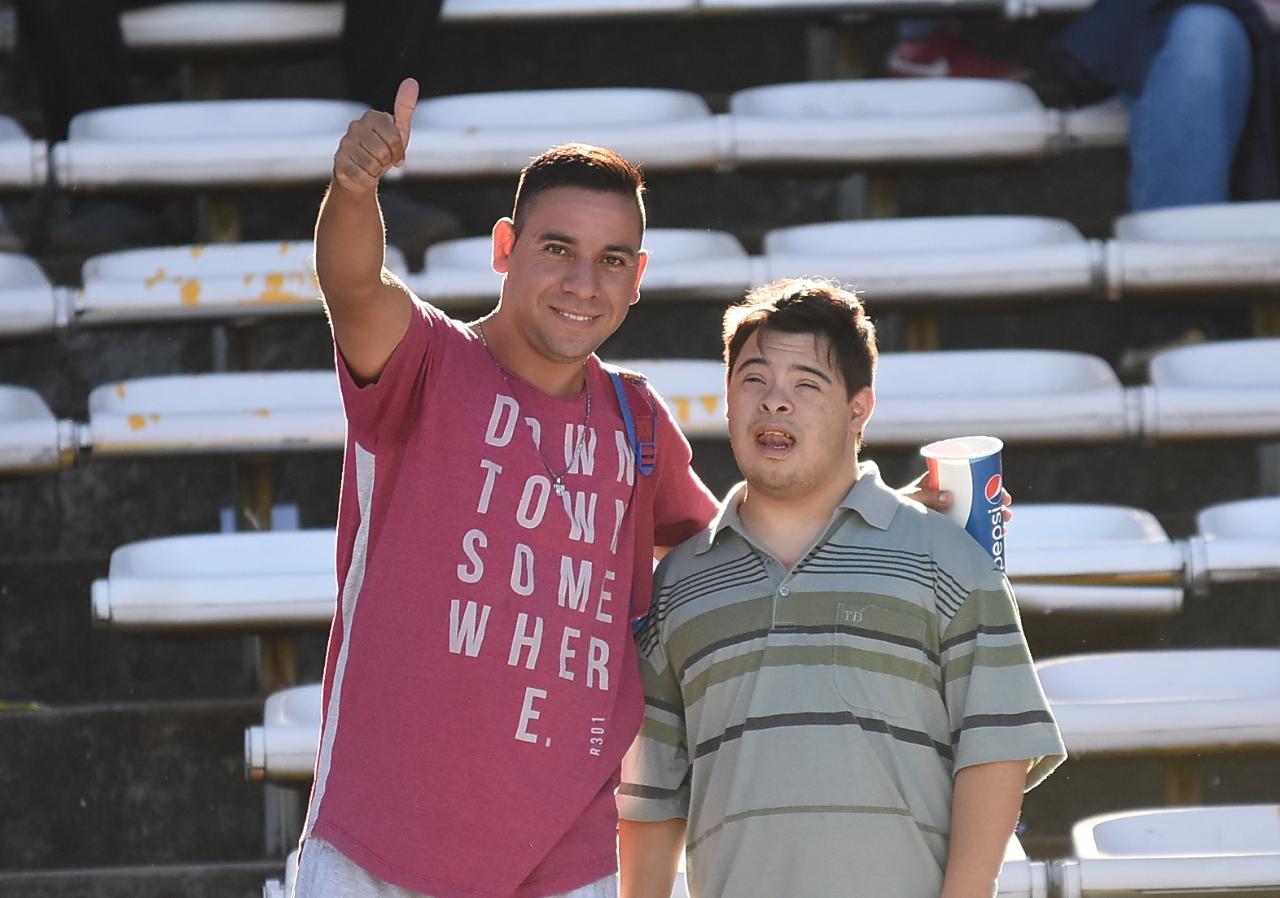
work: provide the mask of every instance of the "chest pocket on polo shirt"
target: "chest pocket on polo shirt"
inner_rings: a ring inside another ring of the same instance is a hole
[[[928,659],[924,649],[925,622],[917,617],[873,604],[841,603],[836,605],[832,637],[832,673],[836,690],[851,709],[889,718],[904,717],[914,710],[919,699],[922,681],[928,674]]]

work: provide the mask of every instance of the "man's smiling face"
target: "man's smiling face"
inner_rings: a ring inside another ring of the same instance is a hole
[[[518,236],[509,218],[499,223],[494,234],[494,269],[506,275],[501,305],[515,321],[529,348],[545,360],[558,363],[579,362],[595,350],[622,324],[630,305],[637,301],[646,258],[641,249],[643,227],[635,200],[620,194],[577,187],[556,187],[540,192],[522,215]]]

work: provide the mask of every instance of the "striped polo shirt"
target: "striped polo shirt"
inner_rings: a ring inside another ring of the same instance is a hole
[[[885,487],[872,463],[862,463],[859,477],[818,539],[790,571],[750,538],[737,515],[745,485],[736,486],[707,530],[676,548],[656,570],[654,607],[638,633],[647,703],[642,732],[624,762],[618,809],[624,819],[650,821],[684,817],[688,820],[687,876],[692,898],[776,898],[784,895],[937,898],[945,872],[954,773],[967,765],[1026,759],[1028,789],[1046,777],[1065,757],[1065,749],[1035,673],[1008,581],[970,536],[950,521]]]

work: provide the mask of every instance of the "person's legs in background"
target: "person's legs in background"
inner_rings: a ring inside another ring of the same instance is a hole
[[[1208,4],[1191,4],[1178,8],[1171,16],[1163,44],[1151,63],[1142,92],[1130,104],[1130,203],[1132,211],[1193,204],[1229,201],[1232,162],[1249,108],[1252,74],[1252,54],[1247,33],[1240,21],[1224,7]]]
[[[904,19],[897,24],[898,42],[890,52],[885,63],[885,74],[895,77],[955,77],[1009,79],[1023,79],[1029,77],[1030,72],[1021,66],[990,59],[976,53],[962,37],[954,21],[947,19]]]

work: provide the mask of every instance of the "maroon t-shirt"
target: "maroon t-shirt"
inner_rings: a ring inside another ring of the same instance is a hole
[[[615,870],[616,772],[642,717],[642,694],[630,622],[647,609],[647,582],[632,601],[635,554],[638,495],[652,496],[656,544],[673,546],[704,527],[714,512],[714,501],[689,467],[690,448],[656,397],[657,469],[643,492],[610,378],[594,356],[586,363],[592,409],[584,431],[585,396],[555,399],[503,372],[472,333],[428,305],[418,304],[410,326],[376,384],[358,387],[339,357],[338,371],[348,424],[338,528],[339,609],[331,631],[324,681],[324,722],[307,828],[382,880],[439,898],[550,896],[596,880]],[[560,494],[553,479],[567,469]]]

